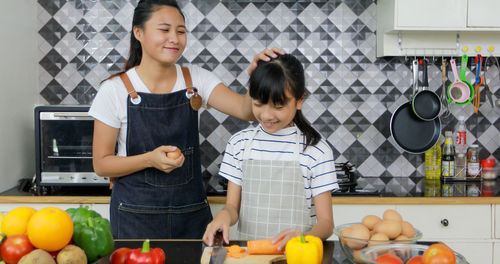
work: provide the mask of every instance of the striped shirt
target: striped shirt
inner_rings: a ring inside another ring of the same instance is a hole
[[[237,185],[241,186],[242,182],[242,165],[244,148],[247,142],[254,133],[256,129],[258,130],[253,139],[249,159],[262,160],[293,160],[296,146],[296,132],[301,133],[299,139],[300,147],[299,157],[304,183],[305,190],[304,194],[310,206],[313,207],[312,201],[312,197],[327,191],[331,191],[338,188],[333,152],[329,145],[322,139],[314,146],[309,146],[304,150],[305,143],[303,135],[296,126],[284,128],[273,134],[267,132],[260,126],[243,130],[233,135],[228,142],[220,169],[219,174],[223,177]]]

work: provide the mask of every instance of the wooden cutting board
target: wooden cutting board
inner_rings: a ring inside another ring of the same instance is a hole
[[[274,261],[283,260],[287,258],[283,255],[249,255],[245,252],[246,255],[242,258],[232,258],[228,257],[224,262],[224,264],[254,264],[259,263],[266,264],[270,264]],[[206,247],[203,252],[202,255],[201,260],[201,264],[209,264],[210,260],[210,252],[212,251],[212,247]],[[246,246],[241,248],[243,248],[247,250]]]

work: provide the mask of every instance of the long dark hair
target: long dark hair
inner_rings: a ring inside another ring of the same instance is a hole
[[[250,75],[249,88],[249,93],[252,98],[266,105],[270,101],[276,105],[283,105],[287,103],[287,98],[285,92],[288,90],[297,101],[306,96],[305,77],[303,66],[297,58],[290,54],[278,55],[278,57],[268,62],[263,61],[259,61],[258,66]],[[297,110],[295,115],[293,121],[304,135],[306,144],[304,149],[311,145],[316,145],[322,136],[315,130],[304,116],[300,110]]]
[[[144,28],[145,23],[151,18],[152,14],[160,8],[164,6],[170,6],[175,8],[179,11],[185,22],[185,17],[176,1],[177,0],[141,0],[138,4],[134,11],[132,23],[132,28],[130,36],[130,45],[129,56],[125,64],[124,69],[122,72],[113,75],[108,78],[108,80],[140,64],[142,57],[142,48],[140,43],[135,37],[133,31],[134,27]]]

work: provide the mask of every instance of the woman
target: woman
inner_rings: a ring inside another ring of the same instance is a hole
[[[193,66],[185,68],[175,64],[186,47],[186,29],[184,16],[175,1],[161,0],[141,0],[134,12],[130,52],[124,72],[111,77],[103,82],[89,112],[95,119],[93,149],[94,171],[100,175],[114,178],[110,207],[111,224],[114,238],[201,238],[206,226],[212,218],[201,178],[198,127],[198,110],[201,105],[208,105],[222,112],[244,120],[253,120],[250,96],[241,96],[223,85],[215,75],[199,67]],[[255,56],[249,70],[255,68],[258,60],[268,60],[281,50],[266,50]],[[167,158],[167,153],[172,152],[179,148],[183,154],[176,158]],[[115,147],[118,140],[118,151],[115,155]]]

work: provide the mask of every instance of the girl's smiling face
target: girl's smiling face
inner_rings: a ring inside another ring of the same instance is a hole
[[[286,99],[286,103],[282,105],[275,105],[270,99],[267,103],[263,103],[256,99],[252,99],[252,111],[257,120],[262,126],[266,132],[270,133],[274,133],[293,124],[293,118],[295,117],[296,111],[301,109],[304,98],[297,100],[292,96],[288,90],[285,93]]]
[[[143,59],[151,59],[163,64],[174,64],[182,54],[185,48],[187,40],[185,23],[183,18],[179,11],[175,8],[170,6],[162,6],[153,12],[151,18],[145,23],[143,28],[138,27],[134,27],[133,32],[138,41],[141,43],[143,54]]]

